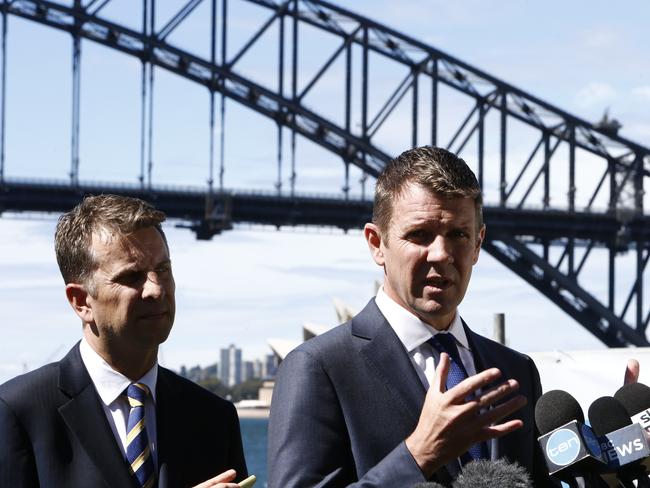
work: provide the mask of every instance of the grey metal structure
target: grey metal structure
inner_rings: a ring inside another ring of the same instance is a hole
[[[644,275],[650,255],[649,220],[644,210],[650,149],[619,136],[614,124],[591,124],[445,53],[380,24],[321,0],[187,0],[163,27],[154,24],[157,0],[141,0],[141,30],[134,30],[107,20],[101,13],[112,0],[72,0],[65,2],[38,0],[1,0],[2,26],[2,101],[0,147],[0,210],[63,210],[87,192],[111,190],[156,200],[171,216],[192,220],[198,236],[206,239],[237,222],[254,222],[278,225],[333,225],[346,229],[358,227],[368,218],[371,203],[364,198],[367,177],[375,177],[391,156],[381,149],[382,132],[397,109],[408,108],[412,146],[430,144],[446,147],[473,162],[482,188],[496,197],[485,206],[485,217],[489,230],[484,249],[554,302],[608,346],[649,345],[646,335],[650,314],[650,303],[644,302]],[[73,119],[69,183],[8,180],[4,171],[7,20],[12,15],[71,33],[73,61]],[[108,185],[90,185],[79,180],[79,71],[82,43],[88,39],[142,60],[140,174],[138,183],[115,188]],[[161,187],[152,181],[153,95],[156,69],[167,70],[206,87],[210,103],[210,153],[208,187],[193,191]],[[236,192],[225,189],[223,143],[227,130],[221,130],[220,157],[215,158],[215,122],[225,127],[226,100],[239,103],[273,120],[277,125],[277,181],[271,194]],[[346,170],[341,198],[314,198],[298,194],[295,149],[298,137],[307,139],[338,155]],[[201,4],[210,4],[211,48],[208,59],[168,43],[169,35]],[[238,72],[240,60],[270,32],[277,41],[277,76],[264,84]],[[344,66],[339,99],[344,117],[336,121],[304,103],[307,96],[337,63]],[[229,50],[229,6],[236,1],[252,4],[267,12],[267,18],[234,53]],[[336,40],[336,46],[310,79],[300,79],[304,30],[313,28]],[[379,97],[373,92],[372,64],[379,60],[393,64],[405,76],[387,96]],[[608,265],[600,284],[584,283],[580,274],[591,256],[606,249]],[[636,254],[635,279],[629,290],[621,290],[616,281],[618,259],[628,251]],[[442,108],[449,93],[464,100],[466,110],[456,123]],[[361,169],[361,200],[350,197],[350,166]],[[291,154],[283,154],[283,136],[289,130]],[[283,174],[288,164],[290,189],[283,188]],[[491,141],[497,149],[495,158],[486,148]],[[592,289],[607,289],[601,299]]]

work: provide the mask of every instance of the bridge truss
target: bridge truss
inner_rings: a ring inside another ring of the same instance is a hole
[[[200,238],[208,238],[240,221],[278,225],[333,225],[344,229],[359,228],[370,216],[371,204],[366,197],[367,179],[376,177],[393,153],[406,147],[429,144],[445,147],[461,155],[474,167],[485,194],[485,219],[489,229],[484,249],[555,303],[609,347],[649,345],[646,332],[650,316],[650,302],[643,281],[650,254],[650,223],[645,210],[650,149],[619,136],[615,125],[593,125],[447,54],[389,28],[322,0],[183,0],[165,22],[157,22],[158,0],[139,1],[140,29],[134,29],[103,16],[117,0],[0,0],[2,19],[2,110],[0,117],[0,210],[57,211],[68,209],[86,193],[109,191],[140,196],[155,202],[172,217],[189,220]],[[5,123],[7,34],[11,15],[70,33],[72,43],[72,115],[70,169],[67,182],[9,179],[5,173]],[[79,179],[80,75],[82,44],[90,40],[141,60],[141,133],[140,174],[137,182],[115,186],[84,182]],[[210,141],[207,185],[197,189],[167,188],[153,181],[151,142],[153,137],[154,83],[158,70],[165,70],[205,87],[210,105]],[[271,119],[277,126],[277,178],[270,192],[235,191],[224,186],[225,109],[233,101]],[[299,173],[295,147],[303,138],[328,150],[345,169],[341,195],[332,198],[311,197],[298,193]],[[208,57],[172,43],[173,33],[200,9],[209,13],[210,48]],[[244,68],[246,58],[262,43],[274,52],[275,75],[262,79]],[[261,11],[264,20],[235,41],[232,11],[238,3]],[[333,83],[338,84],[330,103],[314,106],[313,94]],[[397,133],[407,136],[394,150],[381,143]],[[359,173],[360,197],[354,195],[350,176],[353,169]],[[589,265],[601,268],[598,282],[585,278]],[[622,272],[634,278],[629,283],[620,278]],[[314,39],[322,40],[314,51]]]

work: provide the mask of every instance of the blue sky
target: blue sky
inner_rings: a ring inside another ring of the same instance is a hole
[[[609,2],[424,1],[425,0],[336,2],[417,38],[587,120],[598,120],[606,108],[623,123],[622,134],[643,144],[650,145],[650,45],[645,24],[650,16],[650,5],[640,0],[615,5]],[[243,226],[207,242],[197,242],[189,231],[172,227],[167,227],[177,283],[177,317],[174,331],[162,351],[162,362],[172,367],[216,362],[219,349],[233,342],[243,347],[246,358],[267,354],[266,337],[299,339],[302,322],[336,323],[331,297],[338,297],[359,310],[369,298],[381,273],[371,260],[360,232],[305,229],[272,230]],[[59,357],[80,337],[80,324],[65,301],[62,282],[54,260],[52,239],[56,216],[3,215],[0,222],[0,381]],[[64,178],[69,170],[70,104],[70,36],[11,16],[9,35],[6,176]],[[136,181],[139,171],[139,62],[87,42],[83,44],[81,178],[95,180]],[[522,351],[601,348],[600,343],[520,279],[483,252],[461,312],[473,329],[491,336],[493,313],[506,312],[508,342]],[[163,72],[157,73],[154,150],[156,181],[202,185],[207,177],[208,118],[206,90]],[[275,176],[275,131],[273,124],[231,103],[228,107],[226,183],[227,187],[272,189]],[[305,144],[299,148],[299,191],[337,192],[341,185],[341,166],[322,150]],[[186,46],[198,46],[203,36],[199,19],[191,32],[178,31],[173,41]],[[404,149],[406,134],[394,129],[381,142],[390,152]],[[241,69],[263,78],[269,69],[260,54]],[[115,0],[115,15],[127,20],[124,0]],[[605,268],[595,266],[586,276],[599,280]],[[244,30],[253,17],[243,17],[236,22]],[[325,87],[322,96],[335,93],[335,87]],[[310,103],[324,103],[316,97]]]

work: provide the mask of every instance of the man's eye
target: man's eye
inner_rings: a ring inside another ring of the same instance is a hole
[[[450,234],[450,236],[454,238],[458,238],[465,239],[469,237],[469,235],[467,232],[457,229],[459,230],[453,230]]]
[[[157,274],[165,275],[171,272],[171,264],[165,264],[160,266],[155,270]]]
[[[130,272],[119,276],[117,282],[127,285],[133,285],[137,283],[143,279],[143,274],[139,272]]]
[[[426,231],[422,230],[415,230],[408,233],[407,236],[408,239],[414,241],[422,241],[427,239],[428,238],[428,234]]]

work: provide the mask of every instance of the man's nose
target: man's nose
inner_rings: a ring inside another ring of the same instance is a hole
[[[453,262],[453,256],[450,249],[448,240],[442,235],[437,235],[431,242],[428,248],[428,253],[427,260],[430,262],[445,263],[449,263]]]
[[[146,298],[158,299],[165,295],[165,290],[159,275],[154,271],[149,271],[147,275],[143,288],[142,297]]]

